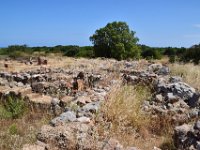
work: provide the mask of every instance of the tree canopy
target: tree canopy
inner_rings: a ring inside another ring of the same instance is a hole
[[[185,52],[181,59],[183,60],[181,61],[188,62],[192,62],[196,64],[199,64],[200,62],[200,44],[196,45],[194,45],[185,51]]]
[[[90,37],[90,39],[94,45],[94,55],[97,57],[103,57],[110,58],[114,58],[119,60],[129,58],[138,58],[140,54],[140,50],[138,46],[137,47],[137,42],[140,40],[136,37],[135,36],[135,32],[130,30],[129,27],[126,22],[111,22],[113,23],[109,23],[104,27],[97,30],[96,30],[95,34]]]

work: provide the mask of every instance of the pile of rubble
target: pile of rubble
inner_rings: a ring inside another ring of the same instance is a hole
[[[76,96],[72,97],[67,96],[68,102],[69,102],[63,113],[62,113],[50,121],[50,124],[43,126],[41,130],[37,136],[38,142],[35,146],[40,146],[44,149],[101,149],[108,150],[106,149],[133,150],[137,150],[137,148],[135,147],[124,148],[117,140],[113,139],[103,139],[99,136],[95,127],[95,121],[94,119],[96,114],[101,106],[101,103],[103,103],[112,87],[120,86],[122,84],[132,84],[134,85],[147,80],[146,84],[151,84],[153,80],[157,79],[158,75],[153,72],[149,73],[148,71],[133,71],[121,74],[121,78],[115,80],[111,80],[108,85],[103,87],[99,85],[78,93]],[[53,103],[54,107],[59,107],[60,100],[56,99],[55,98]],[[23,149],[31,149],[33,145],[25,145]]]
[[[95,126],[95,116],[102,104],[107,98],[110,91],[112,91],[113,87],[127,85],[134,85],[141,84],[150,88],[153,93],[151,98],[145,101],[141,109],[155,117],[161,115],[165,116],[170,115],[177,126],[175,129],[175,142],[178,149],[200,149],[199,132],[200,122],[197,122],[194,126],[183,124],[189,122],[193,119],[198,118],[200,114],[200,103],[199,99],[200,95],[198,91],[182,81],[182,77],[170,76],[170,70],[166,65],[148,63],[144,64],[142,70],[138,69],[139,63],[134,61],[126,62],[128,61],[103,60],[100,65],[94,61],[95,68],[89,69],[86,64],[82,63],[82,68],[49,68],[47,67],[29,71],[13,72],[0,72],[0,102],[5,103],[6,97],[13,96],[21,99],[25,101],[31,109],[41,111],[48,111],[54,114],[55,118],[51,120],[49,124],[42,127],[37,136],[38,142],[34,145],[25,145],[23,150],[36,149],[46,150],[49,149],[98,149],[109,150],[113,149],[126,150],[117,140],[111,138],[107,139],[98,136],[97,130]],[[39,65],[46,65],[47,61],[38,59]],[[129,150],[138,150],[134,146],[126,149]]]
[[[198,121],[193,124],[184,124],[180,126],[177,126],[175,129],[174,138],[175,144],[178,150],[183,150],[181,149],[188,150],[199,150],[200,148],[200,121]]]
[[[157,78],[154,84],[154,89],[155,91],[151,101],[146,101],[144,105],[145,105],[145,109],[149,109],[153,110],[154,114],[157,115],[159,114],[164,115],[172,115],[172,118],[177,124],[186,122],[192,119],[193,118],[197,118],[199,115],[199,111],[200,103],[199,99],[200,95],[199,92],[187,84],[181,81],[180,77],[172,77],[168,79],[161,77],[162,78]]]

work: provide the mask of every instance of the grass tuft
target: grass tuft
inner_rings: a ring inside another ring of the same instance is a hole
[[[176,76],[182,76],[184,81],[185,82],[192,86],[193,87],[199,90],[200,90],[200,67],[199,65],[189,64],[182,64],[174,63],[176,64],[171,64],[170,67],[171,71],[171,75]]]
[[[144,113],[141,109],[141,105],[142,105],[144,100],[147,100],[150,95],[150,92],[145,88],[140,86],[136,87],[128,86],[126,86],[119,89],[117,89],[112,93],[110,98],[102,108],[106,118],[117,126],[120,127],[132,126],[133,128],[137,128],[138,130],[149,123],[149,119],[148,115]]]
[[[173,132],[173,124],[171,116],[159,116],[153,117],[150,112],[146,112],[141,108],[145,100],[150,100],[152,95],[151,94],[151,89],[146,86],[135,86],[137,87],[129,86],[124,86],[116,89],[110,93],[109,98],[103,105],[100,110],[101,118],[104,118],[97,124],[98,128],[98,133],[103,137],[111,138],[116,138],[122,145],[127,146],[133,146],[137,147],[141,149],[149,150],[153,149],[154,146],[158,147],[162,147],[164,149],[172,149],[174,148],[172,136]],[[97,114],[97,119],[99,119],[98,116]]]

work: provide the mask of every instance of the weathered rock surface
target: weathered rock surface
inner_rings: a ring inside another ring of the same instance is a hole
[[[90,125],[86,124],[84,124],[73,122],[75,123],[70,123],[63,125],[55,127],[49,126],[47,125],[42,127],[41,132],[39,132],[37,136],[38,140],[47,144],[53,149],[67,150],[80,149],[95,149],[95,145],[93,145],[92,129]]]
[[[127,85],[134,86],[138,84],[144,86],[150,87],[153,93],[151,99],[144,101],[141,109],[146,113],[150,114],[155,117],[170,115],[176,126],[174,137],[175,144],[178,149],[200,149],[200,131],[200,125],[199,121],[192,125],[185,124],[200,117],[200,95],[198,91],[183,81],[182,77],[174,76],[170,77],[170,71],[167,65],[147,63],[142,64],[143,68],[139,70],[140,64],[136,61],[115,61],[117,60],[100,59],[98,61],[91,59],[89,64],[85,59],[82,64],[77,65],[75,63],[67,68],[58,67],[54,68],[47,67],[42,67],[28,71],[10,72],[0,71],[0,102],[5,104],[7,96],[12,96],[23,99],[27,104],[31,111],[35,111],[39,110],[51,112],[56,117],[51,120],[49,125],[44,125],[37,136],[38,142],[33,145],[24,145],[24,150],[32,149],[59,150],[87,149],[120,150],[138,150],[134,147],[124,148],[117,140],[112,138],[104,139],[99,139],[94,126],[94,118],[102,104],[107,98],[109,92],[117,86]],[[74,78],[78,78],[78,90],[73,88]],[[155,150],[160,148],[154,147]]]
[[[178,126],[175,128],[174,141],[175,144],[178,150],[183,150],[181,149],[187,150],[191,150],[191,149],[195,150],[199,150],[200,146],[200,121],[197,121],[194,125],[190,124],[184,124],[180,126]]]

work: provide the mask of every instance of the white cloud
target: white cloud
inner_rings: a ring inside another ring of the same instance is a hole
[[[197,28],[200,28],[200,24],[194,24],[193,26]]]

